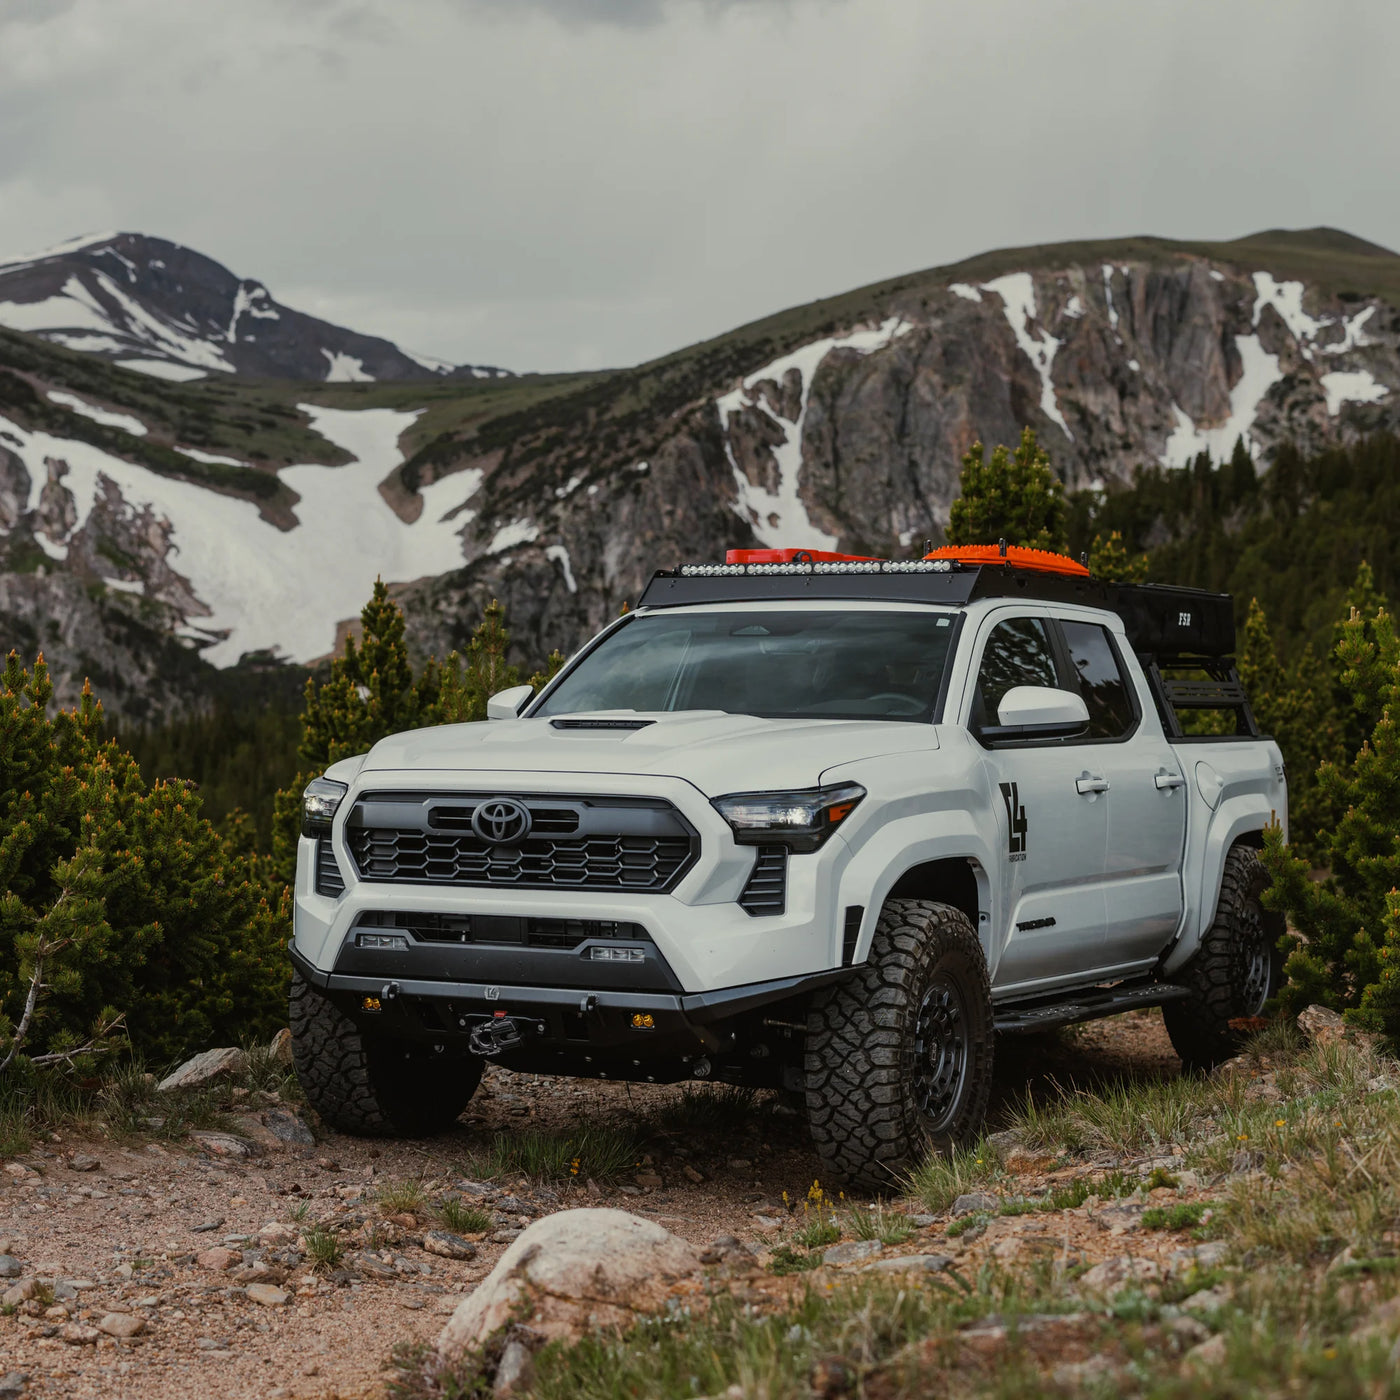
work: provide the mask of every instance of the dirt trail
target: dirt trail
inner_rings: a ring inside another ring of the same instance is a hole
[[[514,1230],[536,1215],[571,1206],[609,1204],[648,1216],[698,1244],[730,1232],[749,1242],[769,1239],[785,1193],[800,1200],[820,1172],[800,1118],[772,1104],[724,1133],[648,1140],[641,1162],[608,1186],[577,1182],[548,1190],[519,1179],[465,1186],[467,1162],[501,1130],[631,1124],[680,1093],[680,1088],[599,1084],[491,1071],[464,1119],[452,1133],[421,1143],[375,1143],[329,1134],[313,1148],[270,1149],[247,1159],[220,1158],[192,1143],[49,1141],[0,1172],[0,1252],[19,1259],[23,1275],[54,1281],[56,1312],[35,1317],[35,1305],[0,1320],[0,1372],[27,1372],[26,1396],[137,1397],[148,1400],[217,1395],[222,1400],[364,1396],[382,1390],[382,1365],[396,1343],[432,1337],[460,1298],[490,1270]],[[1089,1086],[1106,1076],[1161,1077],[1178,1068],[1156,1014],[1138,1013],[1080,1029],[1071,1040],[1046,1040],[1002,1050],[995,1103],[1004,1107],[1031,1086]],[[388,1220],[367,1195],[387,1182],[423,1181],[431,1192],[457,1189],[496,1213],[492,1231],[469,1262],[437,1257],[422,1248],[424,1231],[442,1227],[425,1213]],[[365,1217],[339,1275],[314,1274],[286,1252],[311,1222]],[[127,1342],[89,1331],[116,1314],[141,1319],[142,1331]],[[226,1270],[194,1257],[218,1246],[229,1250]],[[264,1226],[287,1226],[257,1240]]]

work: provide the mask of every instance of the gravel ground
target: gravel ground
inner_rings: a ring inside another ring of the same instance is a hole
[[[523,1180],[473,1183],[468,1159],[499,1130],[630,1122],[681,1093],[678,1087],[630,1086],[490,1072],[462,1122],[448,1135],[419,1143],[375,1143],[329,1134],[311,1147],[266,1147],[249,1157],[217,1156],[218,1143],[51,1141],[0,1171],[0,1253],[19,1260],[20,1275],[52,1282],[54,1299],[34,1298],[0,1321],[0,1371],[29,1373],[25,1395],[162,1399],[217,1395],[223,1400],[380,1395],[383,1363],[396,1343],[433,1336],[457,1303],[490,1269],[516,1230],[540,1214],[572,1206],[607,1204],[644,1214],[700,1245],[725,1232],[760,1241],[785,1192],[800,1200],[820,1172],[799,1117],[770,1100],[748,1122],[705,1139],[649,1139],[637,1168],[609,1186],[577,1181],[551,1190]],[[1029,1088],[1089,1086],[1106,1074],[1151,1077],[1175,1074],[1177,1065],[1156,1013],[1134,1013],[1065,1034],[1007,1046],[1001,1053],[993,1115]],[[430,1196],[447,1189],[491,1208],[496,1218],[469,1261],[426,1252],[424,1233],[442,1226],[425,1214],[386,1217],[369,1195],[388,1181],[421,1180]],[[314,1222],[335,1223],[347,1247],[340,1272],[312,1273],[298,1253],[298,1238]],[[1001,1243],[995,1230],[976,1247],[1007,1257],[1030,1245]],[[1019,1238],[1039,1226],[1004,1225]],[[1074,1248],[1063,1236],[1040,1248]]]

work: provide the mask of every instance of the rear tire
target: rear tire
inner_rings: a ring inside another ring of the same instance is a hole
[[[382,1137],[419,1137],[444,1131],[456,1121],[480,1084],[483,1062],[476,1056],[436,1052],[432,1046],[361,1031],[316,988],[294,970],[289,1005],[293,1066],[309,1103],[329,1126],[352,1135]]]
[[[1227,853],[1216,914],[1193,959],[1175,980],[1191,988],[1191,997],[1164,1005],[1163,1017],[1170,1040],[1187,1069],[1209,1069],[1238,1053],[1246,1032],[1230,1029],[1230,1020],[1257,1017],[1281,985],[1283,957],[1277,945],[1284,930],[1282,916],[1263,910],[1262,897],[1271,880],[1256,850],[1236,845]]]
[[[929,901],[894,899],[883,907],[866,964],[821,995],[809,1012],[805,1062],[807,1111],[813,1139],[826,1170],[839,1180],[886,1191],[916,1167],[930,1151],[945,1152],[974,1140],[981,1127],[990,1095],[993,1061],[993,1021],[987,964],[974,927],[962,910]]]

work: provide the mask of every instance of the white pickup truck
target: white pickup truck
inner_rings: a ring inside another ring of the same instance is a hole
[[[799,1093],[827,1171],[856,1184],[887,1185],[925,1154],[974,1139],[988,1104],[995,1038],[1159,1004],[1182,1060],[1201,1067],[1233,1053],[1237,1019],[1258,1015],[1279,984],[1281,923],[1259,901],[1268,880],[1257,854],[1265,827],[1287,823],[1285,769],[1277,745],[1260,735],[1230,658],[1235,634],[1229,597],[1173,588],[1101,584],[1070,559],[1005,548],[892,563],[787,551],[656,573],[637,606],[584,647],[538,696],[525,686],[492,698],[489,722],[400,733],[333,767],[306,789],[296,889],[291,1016],[295,1065],[311,1102],[328,1122],[350,1132],[413,1135],[446,1129],[468,1103],[488,1057],[513,1070],[660,1082],[708,1078]]]

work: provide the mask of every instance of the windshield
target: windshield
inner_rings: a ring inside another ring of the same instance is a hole
[[[927,721],[932,718],[954,630],[952,614],[927,610],[852,610],[834,611],[730,609],[725,611],[641,613],[604,640],[567,675],[534,714],[541,716],[605,710],[665,711],[712,710],[776,718],[804,717]]]

